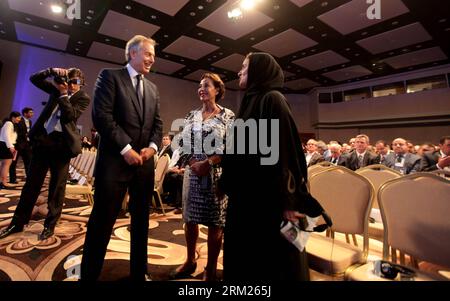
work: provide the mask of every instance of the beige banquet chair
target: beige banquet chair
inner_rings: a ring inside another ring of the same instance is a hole
[[[383,259],[395,263],[412,267],[417,273],[415,280],[442,280],[446,278],[436,272],[432,274],[428,271],[421,271],[421,266],[431,264],[439,266],[442,271],[450,271],[450,182],[436,175],[429,173],[416,173],[388,181],[379,189],[378,198],[384,226]],[[373,263],[368,263],[348,273],[345,277],[350,280],[386,280],[373,274]]]
[[[155,170],[154,189],[152,202],[154,207],[156,208],[155,198],[157,199],[161,207],[163,213],[165,216],[165,211],[164,206],[162,202],[161,194],[163,193],[163,183],[166,172],[167,174],[169,164],[170,162],[170,156],[167,154],[165,154],[159,158],[158,159]]]
[[[327,161],[323,161],[319,163],[308,167],[307,173],[308,171],[308,178],[310,178],[314,175],[325,170],[329,169],[329,168],[334,166],[334,165]]]
[[[333,222],[333,227],[326,237],[315,233],[311,235],[307,243],[306,248],[309,264],[311,268],[322,273],[339,276],[343,275],[346,269],[354,265],[360,265],[365,263],[367,259],[369,246],[368,231],[368,219],[373,197],[373,187],[367,179],[344,167],[340,166],[334,166],[312,176],[309,182],[311,194],[317,199],[331,218]],[[345,234],[346,241],[335,239],[335,232]],[[356,235],[361,235],[363,240],[362,249],[358,244]],[[353,244],[349,243],[352,236]]]
[[[393,169],[381,164],[374,164],[359,169],[354,172],[361,175],[368,179],[374,187],[374,198],[370,216],[373,218],[373,221],[369,223],[369,237],[377,239],[381,241],[383,238],[383,225],[381,220],[381,216],[378,203],[377,196],[378,191],[381,185],[392,179],[399,178],[403,175],[402,174]]]

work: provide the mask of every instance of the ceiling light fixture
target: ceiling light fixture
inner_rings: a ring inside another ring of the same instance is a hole
[[[230,10],[227,13],[228,18],[235,21],[242,18],[244,13],[242,12],[245,11],[249,11],[253,9],[254,9],[258,2],[262,2],[264,0],[239,0],[234,3],[234,4],[230,6]]]
[[[53,4],[49,7],[51,7],[51,11],[56,14],[59,14],[63,12],[63,7],[59,4]]]

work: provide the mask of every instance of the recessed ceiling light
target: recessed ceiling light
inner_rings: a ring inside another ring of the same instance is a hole
[[[368,34],[368,32],[362,32],[361,35],[364,36]]]
[[[314,29],[315,27],[311,25],[307,28],[310,30]]]
[[[410,50],[406,48],[401,50],[404,52],[406,52]]]
[[[90,15],[86,16],[86,17],[88,20],[92,20],[92,16],[88,16]]]
[[[170,36],[166,34],[163,35],[164,38],[168,38]]]
[[[90,14],[94,14],[94,11],[92,10],[88,10],[89,15]]]
[[[41,2],[40,0],[39,5],[42,6],[43,4],[42,0]]]
[[[417,45],[416,48],[421,48],[423,46],[421,45]]]
[[[316,49],[311,49],[310,51],[312,52],[316,52]]]
[[[78,41],[77,44],[82,45],[84,43],[82,41]]]
[[[328,35],[325,33],[320,36],[322,37],[326,37]]]
[[[273,10],[277,10],[281,7],[278,5],[275,5],[273,8],[275,9]]]
[[[302,52],[301,54],[302,56],[306,55],[306,52]]]
[[[90,25],[90,22],[86,21],[83,23],[86,25]]]
[[[205,8],[201,5],[200,4],[197,8],[199,9],[197,10],[202,10]]]
[[[184,62],[184,59],[180,59],[181,62]]]
[[[62,13],[63,9],[61,5],[56,4],[52,4],[51,7],[51,11],[56,14]]]
[[[269,28],[268,30],[269,32],[273,32],[274,30],[274,28]]]
[[[106,43],[107,42],[110,42],[110,39],[109,38],[105,38]]]
[[[198,32],[197,34],[198,36],[202,36],[204,34],[202,32]]]
[[[223,55],[223,52],[220,52],[219,55]]]
[[[59,27],[59,25],[56,25],[56,24],[52,26],[56,29],[60,28]]]
[[[442,19],[441,20],[440,18],[439,23],[443,23],[447,21],[447,19],[445,18]]]
[[[80,49],[79,48],[75,48],[75,51],[79,51]]]
[[[221,42],[221,40],[222,39],[218,38],[217,37],[216,42]]]
[[[196,14],[197,13],[193,12],[188,13],[191,15],[189,16],[193,16],[192,17],[196,15]]]
[[[127,5],[126,4],[125,9],[130,10],[133,8],[129,5]]]
[[[398,25],[400,23],[398,21],[394,21],[393,23],[392,21],[392,25]]]
[[[167,58],[170,56],[166,54],[163,56]]]
[[[357,57],[361,55],[358,53],[355,54],[356,58]]]
[[[394,55],[395,53],[394,52],[390,52],[389,55]]]
[[[155,15],[151,15],[151,19],[156,19],[158,17]]]
[[[295,55],[293,55],[292,58],[293,59],[297,58],[297,56]]]
[[[342,63],[341,67],[345,67],[347,65],[343,64]]]
[[[352,50],[349,48],[344,49],[347,51],[348,51]]]
[[[255,37],[250,37],[250,41],[251,39],[252,41],[255,40]]]
[[[217,58],[216,54],[215,56],[214,54],[213,58]]]
[[[209,58],[206,60],[210,61],[213,59]]]
[[[324,1],[326,2],[322,2],[321,5],[322,7],[326,7],[328,4],[328,2]]]
[[[29,22],[32,22],[32,19],[28,17],[24,18]]]

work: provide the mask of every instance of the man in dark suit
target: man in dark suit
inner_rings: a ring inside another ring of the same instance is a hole
[[[377,160],[375,155],[369,152],[367,149],[369,145],[369,136],[362,134],[356,136],[354,144],[355,148],[355,151],[349,153],[345,156],[345,160],[342,165],[354,171],[362,167],[369,166],[367,165],[377,164]]]
[[[154,187],[154,155],[158,150],[157,145],[161,144],[162,122],[159,115],[159,95],[157,87],[141,75],[148,74],[155,58],[154,40],[139,35],[132,38],[126,46],[127,67],[120,69],[104,69],[99,74],[94,91],[93,122],[100,135],[99,151],[95,168],[95,184],[94,205],[88,224],[81,266],[81,280],[97,280],[100,275],[113,227],[128,189],[129,197],[129,207],[131,218],[131,239],[130,272],[132,280],[143,280],[147,279],[147,253],[149,218],[149,209]]]
[[[409,148],[406,140],[402,138],[397,138],[393,140],[392,145],[393,149],[393,153],[387,155],[383,164],[390,168],[394,169],[405,175],[416,172],[420,171],[420,165],[421,157],[417,155],[413,154],[409,152]]]
[[[50,94],[49,100],[29,133],[29,137],[32,145],[32,160],[29,167],[29,175],[23,188],[19,202],[10,225],[0,233],[0,239],[13,233],[20,232],[28,222],[49,168],[51,173],[48,199],[48,214],[44,223],[44,229],[40,235],[40,240],[44,240],[53,235],[54,229],[61,214],[64,199],[70,159],[81,153],[81,139],[76,124],[78,118],[90,103],[90,97],[80,89],[84,82],[84,76],[80,69],[74,68],[69,69],[55,68],[49,68],[31,76],[30,81],[37,87]],[[50,76],[55,78],[52,80],[47,80]]]
[[[420,171],[431,171],[439,169],[446,169],[444,168],[450,169],[450,136],[443,136],[440,140],[440,150],[438,151],[424,153],[424,154],[421,160]]]
[[[168,135],[164,135],[162,138],[162,144],[161,148],[158,152],[158,158],[162,157],[164,154],[168,154],[171,158],[173,154],[173,151],[171,147],[171,143],[172,141],[170,136]]]
[[[27,176],[29,175],[29,166],[31,159],[31,148],[28,135],[32,125],[31,117],[32,118],[34,114],[33,109],[29,107],[22,108],[22,115],[23,117],[17,125],[16,132],[17,130],[17,138],[15,148],[17,152],[16,159],[12,161],[9,171],[9,178],[11,184],[17,184],[16,167],[19,157],[22,157],[24,164],[25,171]]]
[[[341,145],[337,144],[338,143],[334,143],[329,145],[328,149],[330,152],[330,157],[328,157],[326,161],[328,161],[332,163],[334,165],[343,165],[345,160],[345,157],[341,155],[341,151],[342,149]]]

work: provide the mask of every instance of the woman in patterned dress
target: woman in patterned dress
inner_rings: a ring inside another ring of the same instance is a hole
[[[231,124],[234,118],[234,113],[230,110],[218,105],[217,101],[224,97],[225,87],[218,74],[206,73],[202,75],[198,90],[199,97],[203,104],[201,108],[191,111],[186,117],[183,131],[181,134],[183,155],[189,157],[184,175],[183,194],[183,218],[185,222],[185,235],[187,246],[187,258],[185,263],[172,272],[171,278],[175,279],[186,278],[195,271],[197,266],[195,253],[197,240],[199,235],[199,223],[208,227],[208,238],[207,243],[208,253],[207,264],[204,274],[204,280],[209,281],[216,280],[217,261],[221,248],[225,218],[225,213],[227,201],[227,197],[217,198],[215,194],[216,182],[221,173],[221,158],[225,148],[224,142],[227,129]]]

